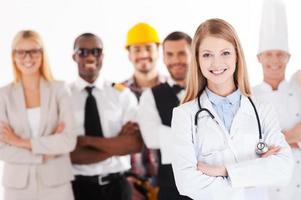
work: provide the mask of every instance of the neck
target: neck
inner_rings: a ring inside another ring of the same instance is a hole
[[[155,70],[152,71],[146,74],[145,73],[141,73],[137,71],[134,72],[134,77],[137,85],[142,88],[145,87],[152,87],[156,85],[157,85],[158,79],[158,72]]]
[[[213,84],[209,82],[208,83],[208,87],[211,91],[220,96],[226,97],[227,96],[234,92],[237,88],[236,87],[233,81],[231,84]]]
[[[98,76],[88,77],[79,76],[82,78],[82,79],[91,84],[94,84],[96,81]]]
[[[279,86],[279,85],[285,78],[284,76],[278,79],[272,79],[264,78],[264,81],[271,86],[273,90],[277,90]]]
[[[181,86],[185,88],[186,87],[186,83],[185,79],[183,80],[176,80],[176,83]]]
[[[22,85],[23,83],[23,88],[26,90],[36,90],[38,89],[39,91],[40,79],[40,74],[35,74],[37,75],[24,75],[21,77]]]

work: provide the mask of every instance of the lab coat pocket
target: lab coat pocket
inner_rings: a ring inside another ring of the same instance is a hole
[[[248,134],[241,135],[244,136],[241,138],[243,143],[242,145],[237,145],[237,148],[241,147],[243,149],[237,149],[238,152],[240,152],[239,155],[239,159],[240,161],[249,160],[252,158],[256,158],[257,156],[255,152],[255,150],[256,146],[259,141],[259,137],[258,134],[252,134],[248,133]]]

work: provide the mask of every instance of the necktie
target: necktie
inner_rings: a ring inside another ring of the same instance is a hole
[[[185,88],[179,85],[176,84],[172,86],[172,88],[176,95],[177,94],[180,92],[180,91],[184,89]]]
[[[103,137],[103,134],[101,126],[100,119],[98,111],[97,104],[95,97],[92,94],[92,89],[93,91],[94,87],[88,87],[88,86],[84,89],[87,91],[88,95],[86,100],[85,109],[85,117],[84,122],[85,134],[91,136],[98,136]]]

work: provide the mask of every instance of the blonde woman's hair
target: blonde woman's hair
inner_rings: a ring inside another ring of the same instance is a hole
[[[47,56],[45,50],[44,45],[40,36],[37,32],[30,30],[25,30],[18,32],[14,38],[12,44],[12,62],[14,74],[14,81],[16,82],[20,81],[21,77],[21,73],[16,64],[15,59],[14,52],[16,49],[16,47],[21,41],[26,40],[31,40],[35,42],[40,46],[42,55],[42,61],[40,69],[40,73],[44,79],[49,81],[53,80],[53,77],[50,68]]]
[[[187,87],[185,96],[181,102],[184,103],[192,100],[196,98],[199,92],[201,94],[205,88],[207,84],[207,80],[202,73],[200,68],[199,57],[199,48],[202,42],[205,38],[209,36],[223,39],[229,42],[234,46],[236,54],[236,68],[234,74],[234,83],[240,90],[243,95],[247,96],[251,96],[251,91],[249,82],[244,54],[238,37],[234,29],[230,24],[223,20],[219,19],[209,19],[201,24],[198,28],[194,36],[192,43],[192,58],[191,63],[188,70],[187,77]]]

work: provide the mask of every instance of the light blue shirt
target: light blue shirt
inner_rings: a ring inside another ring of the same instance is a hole
[[[230,130],[233,119],[240,106],[241,93],[240,93],[239,89],[238,89],[229,95],[225,97],[220,96],[214,93],[207,88],[205,90],[209,99],[209,100],[212,104],[213,107],[217,113],[219,117],[224,124],[225,127],[228,131],[230,134]]]

